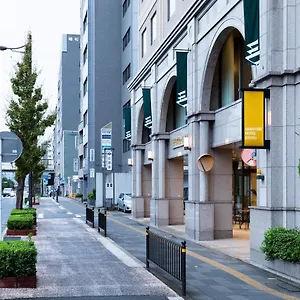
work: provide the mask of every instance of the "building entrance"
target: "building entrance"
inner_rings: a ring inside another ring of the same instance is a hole
[[[249,206],[256,206],[257,200],[257,196],[256,167],[249,166],[239,158],[233,161],[233,227],[242,229],[249,229],[250,225],[250,213]]]

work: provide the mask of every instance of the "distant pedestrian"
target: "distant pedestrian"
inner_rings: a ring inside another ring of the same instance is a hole
[[[58,202],[58,197],[60,194],[60,186],[58,186],[56,192],[56,202]]]

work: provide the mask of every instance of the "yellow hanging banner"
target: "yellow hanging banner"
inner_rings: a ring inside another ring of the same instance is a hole
[[[243,90],[242,121],[242,148],[269,148],[269,143],[266,143],[265,136],[265,94],[266,90]]]

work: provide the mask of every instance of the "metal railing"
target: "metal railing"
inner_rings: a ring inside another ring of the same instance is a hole
[[[104,235],[106,238],[107,234],[107,229],[106,214],[106,210],[102,211],[100,210],[102,209],[98,209],[98,232],[100,233],[101,228],[103,231],[104,229]]]
[[[89,207],[87,204],[86,206],[86,224],[87,224],[93,227],[94,229],[94,207]]]
[[[182,286],[182,295],[186,297],[186,241],[180,242],[163,237],[151,231],[148,226],[146,229],[146,267],[149,271],[149,263],[150,261],[181,282]]]

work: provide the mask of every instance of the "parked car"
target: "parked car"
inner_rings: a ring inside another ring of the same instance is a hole
[[[11,198],[12,197],[16,197],[16,191],[14,190],[13,189],[10,193]]]
[[[10,197],[11,196],[12,188],[4,188],[2,192],[2,196],[5,197]]]
[[[131,211],[131,203],[132,197],[130,193],[121,193],[118,198],[117,201],[117,206],[118,210],[122,210],[123,212],[130,211]]]

